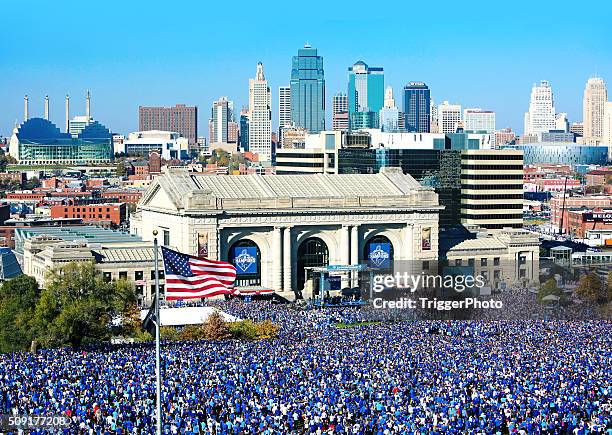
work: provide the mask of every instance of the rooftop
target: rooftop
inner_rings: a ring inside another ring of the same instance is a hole
[[[403,173],[397,168],[385,168],[376,174],[344,174],[340,175],[324,174],[284,175],[211,175],[188,172],[184,170],[172,170],[160,177],[156,178],[143,197],[140,205],[147,205],[161,188],[165,194],[164,203],[168,202],[166,198],[178,209],[189,208],[187,204],[191,201],[199,207],[206,208],[215,208],[215,203],[209,198],[216,198],[227,201],[232,200],[258,200],[264,203],[271,200],[284,200],[291,208],[291,202],[295,201],[306,207],[304,200],[316,199],[321,200],[354,198],[354,204],[364,200],[375,206],[381,204],[399,206],[413,200],[412,205],[416,205],[417,200],[421,205],[438,207],[437,197],[432,188],[422,186],[411,176]],[[243,208],[239,201],[230,201],[233,208]]]

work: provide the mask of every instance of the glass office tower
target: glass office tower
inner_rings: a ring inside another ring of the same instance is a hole
[[[384,70],[380,67],[369,67],[364,61],[358,61],[352,66],[348,68],[349,75],[348,88],[349,116],[351,129],[368,128],[378,128],[378,115],[384,104]],[[363,125],[363,120],[370,120],[371,124]],[[365,116],[356,114],[372,113],[372,115]]]
[[[307,45],[303,46],[305,47],[298,50],[298,55],[293,57],[290,86],[291,100],[291,118],[293,123],[297,126],[305,128],[311,133],[316,133],[325,130],[325,85],[323,65],[323,58],[317,54],[317,49]]]
[[[426,84],[422,82],[411,82],[404,87],[403,104],[406,131],[411,132],[430,132],[430,90]]]

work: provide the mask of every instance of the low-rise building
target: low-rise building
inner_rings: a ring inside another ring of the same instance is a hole
[[[469,234],[453,234],[454,229],[440,234],[442,246],[441,258],[445,258],[450,267],[468,267],[475,276],[480,275],[486,280],[490,287],[494,289],[518,283],[537,283],[539,279],[539,256],[540,242],[537,235],[521,229],[506,229],[489,233],[477,227],[472,227]]]
[[[74,218],[81,219],[85,222],[90,222],[105,226],[118,226],[127,220],[127,208],[125,203],[104,203],[102,204],[85,204],[63,205],[52,206],[50,214],[52,218]]]

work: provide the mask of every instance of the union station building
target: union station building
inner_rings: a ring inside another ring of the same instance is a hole
[[[237,267],[237,287],[248,289],[271,289],[287,299],[293,299],[296,292],[312,285],[308,268],[329,265],[352,265],[368,263],[390,271],[397,260],[412,260],[412,263],[425,265],[436,260],[438,255],[438,220],[441,207],[432,188],[422,186],[409,175],[403,174],[399,168],[383,168],[378,174],[248,175],[217,176],[190,172],[181,169],[171,170],[156,178],[143,196],[131,221],[131,229],[145,240],[153,240],[153,231],[157,230],[159,243],[189,254],[231,262]]]

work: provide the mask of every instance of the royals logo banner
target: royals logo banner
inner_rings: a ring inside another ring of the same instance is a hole
[[[422,245],[421,247],[423,251],[427,251],[431,250],[431,234],[432,230],[431,227],[427,227],[422,229],[422,238],[421,236],[422,241]]]
[[[386,269],[390,268],[391,255],[390,254],[390,243],[371,243],[369,246],[368,260],[369,258],[370,267],[381,269]]]
[[[257,273],[257,247],[235,247],[234,250],[234,264],[236,267],[237,273],[238,275],[245,274],[253,274]]]

